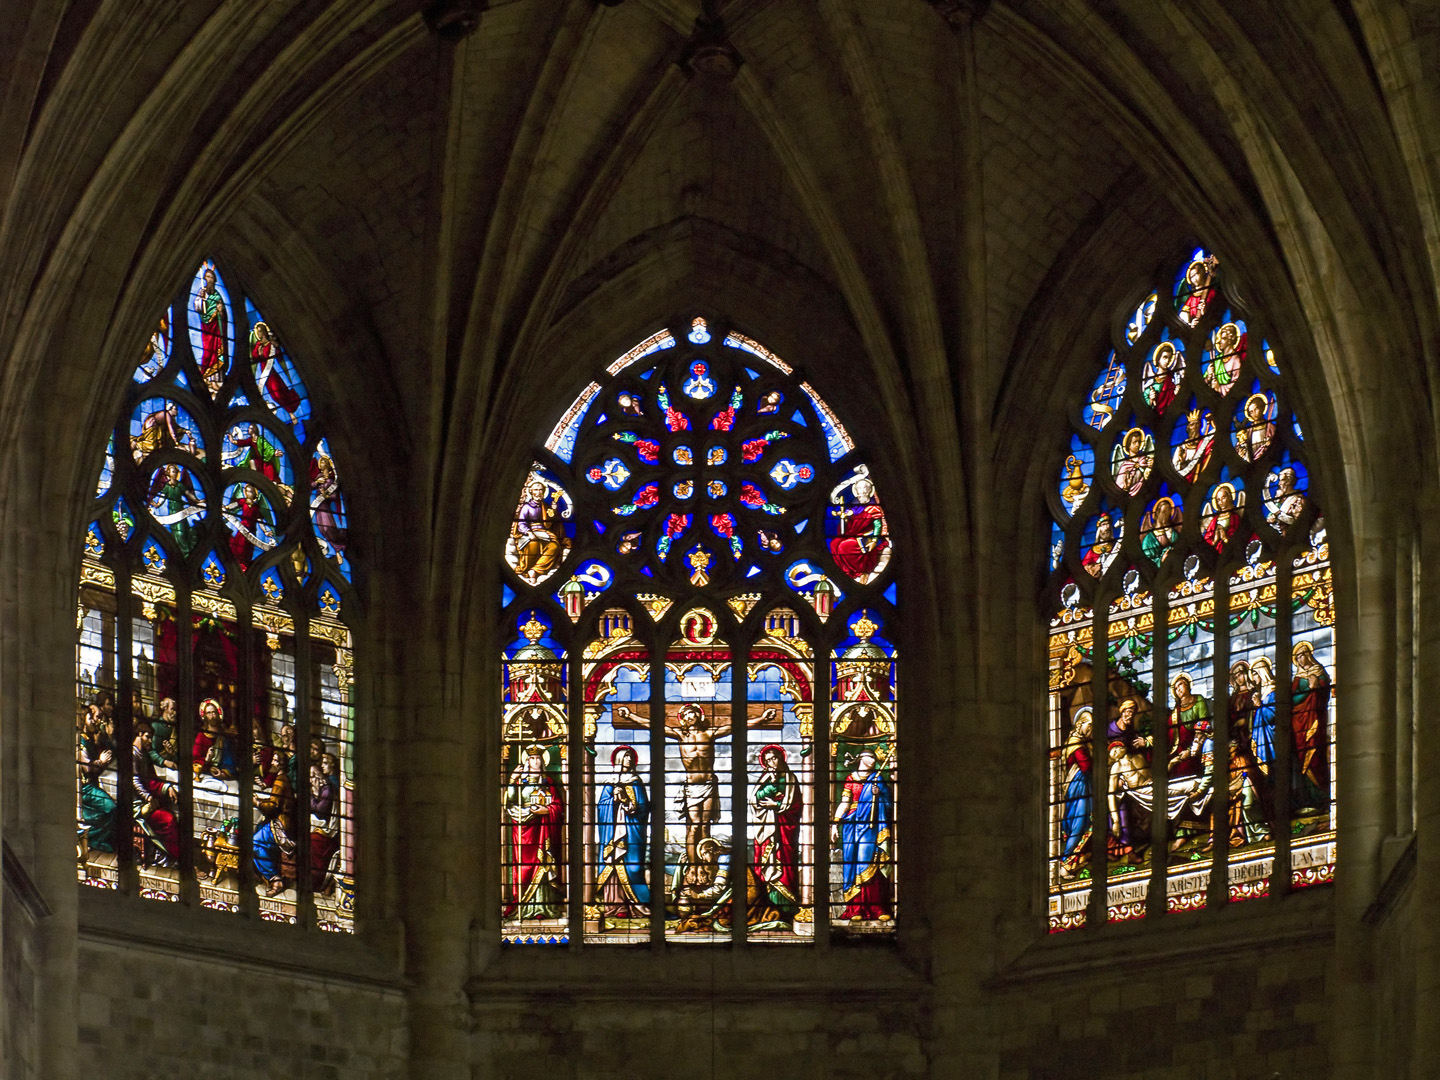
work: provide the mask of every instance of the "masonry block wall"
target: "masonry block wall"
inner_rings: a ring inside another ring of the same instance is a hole
[[[336,978],[299,977],[257,965],[195,958],[182,954],[97,942],[85,942],[79,953],[78,1037],[88,1074],[121,1080],[143,1080],[183,1076],[206,1080],[247,1080],[288,1075],[306,1080],[397,1080],[407,1074],[405,1007],[402,994],[352,986]]]
[[[1000,1037],[1000,1080],[1054,1080],[1149,1077],[1177,1080],[1256,1080],[1327,1075],[1329,1059],[1325,1026],[1328,948],[1313,944],[1274,951],[1258,946],[1223,955],[1160,963],[1113,974],[1024,981],[1002,995],[1009,1017]]]
[[[917,1004],[888,1005],[832,999],[796,1003],[704,1001],[670,1003],[649,1000],[587,1003],[561,997],[476,1005],[472,1038],[474,1076],[552,1076],[569,1080],[696,1080],[763,1075],[811,1080],[903,1080],[930,1075],[924,1039],[925,1015]]]
[[[37,1045],[38,972],[41,946],[37,924],[22,905],[17,894],[7,884],[4,901],[5,917],[0,932],[3,949],[5,1006],[3,1017],[4,1075],[26,1080],[38,1074],[39,1055]]]

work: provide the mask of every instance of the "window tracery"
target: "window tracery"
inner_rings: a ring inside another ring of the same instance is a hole
[[[803,944],[828,931],[862,936],[891,933],[896,913],[896,652],[886,633],[897,619],[892,540],[869,468],[838,417],[794,368],[761,344],[698,316],[637,343],[583,390],[538,452],[524,483],[505,546],[501,765],[502,939],[508,943],[563,944],[576,937],[602,943],[760,941]]]
[[[309,921],[324,930],[353,932],[355,836],[352,592],[346,505],[331,450],[312,422],[310,397],[277,328],[207,259],[159,319],[124,395],[106,451],[84,540],[77,617],[77,859],[80,884],[283,922]]]
[[[1155,288],[1118,322],[1122,330],[1076,412],[1051,501],[1049,693],[1049,926],[1054,931],[1256,897],[1332,880],[1335,854],[1333,589],[1324,524],[1307,464],[1307,447],[1276,352],[1226,285],[1225,266],[1215,254],[1197,248],[1169,284]]]

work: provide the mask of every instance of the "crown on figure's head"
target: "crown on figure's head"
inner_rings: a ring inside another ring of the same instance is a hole
[[[852,624],[851,628],[857,638],[863,641],[870,639],[879,628],[878,624],[870,619],[867,612],[862,611],[861,617]]]
[[[532,613],[528,621],[520,627],[522,634],[528,639],[531,644],[535,644],[544,634],[546,627]]]

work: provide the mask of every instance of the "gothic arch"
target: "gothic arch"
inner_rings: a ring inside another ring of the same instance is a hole
[[[894,650],[881,637],[899,623],[891,536],[863,453],[802,372],[718,318],[693,315],[649,336],[608,365],[561,416],[527,473],[504,547],[504,682],[501,734],[501,908],[503,941],[525,943],[741,940],[813,941],[819,932],[888,933],[896,923],[896,875]],[[817,690],[817,676],[832,665],[828,694]],[[838,848],[820,840],[832,819]],[[751,881],[744,903],[732,875]]]

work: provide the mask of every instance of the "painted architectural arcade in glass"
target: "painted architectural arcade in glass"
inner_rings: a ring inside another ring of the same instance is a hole
[[[518,944],[766,941],[807,944],[819,934],[884,935],[894,931],[897,904],[896,617],[892,537],[868,465],[837,416],[792,366],[740,332],[697,317],[655,333],[609,365],[562,416],[524,478],[504,550],[500,835],[502,938]]]
[[[1049,924],[1052,932],[1233,902],[1329,882],[1335,866],[1334,595],[1318,486],[1307,465],[1306,439],[1287,386],[1282,358],[1266,338],[1259,314],[1247,311],[1227,284],[1226,265],[1214,253],[1197,249],[1161,284],[1118,317],[1115,339],[1090,390],[1078,404],[1048,493],[1054,520],[1049,554]]]
[[[351,564],[347,552],[347,515],[336,466],[281,332],[208,260],[159,318],[127,387],[105,453],[83,546],[77,613],[77,870],[82,885],[334,931],[353,932],[355,825]]]

